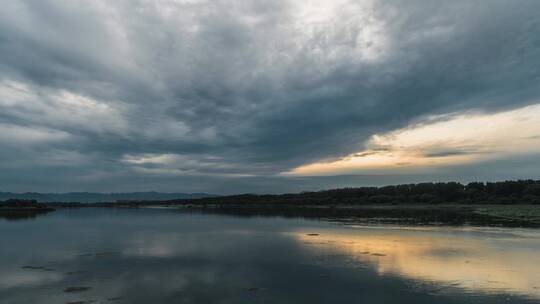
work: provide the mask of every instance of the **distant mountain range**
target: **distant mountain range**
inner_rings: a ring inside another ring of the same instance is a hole
[[[66,193],[38,193],[32,192],[22,193],[0,192],[0,201],[11,199],[23,199],[36,200],[39,202],[73,202],[90,203],[99,202],[132,201],[155,201],[179,199],[190,199],[212,197],[217,196],[215,195],[203,193],[167,193],[155,192],[150,192],[113,193],[76,192]]]

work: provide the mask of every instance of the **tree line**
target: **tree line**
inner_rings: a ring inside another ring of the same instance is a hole
[[[540,204],[540,180],[518,180],[516,181],[486,182],[473,182],[465,184],[454,182],[423,183],[394,185],[379,187],[354,187],[311,192],[305,192],[293,194],[268,195],[246,194],[206,198],[191,200],[179,200],[169,201],[170,204],[235,204],[250,203],[261,204],[265,203],[278,204],[361,204],[378,203],[388,204],[419,203],[435,204],[448,203],[486,203],[509,204],[527,203]]]

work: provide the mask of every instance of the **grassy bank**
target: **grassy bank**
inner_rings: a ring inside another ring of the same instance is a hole
[[[482,205],[480,206],[475,206],[475,212],[479,214],[483,214],[489,216],[503,218],[517,220],[522,220],[536,222],[540,223],[540,205]]]
[[[239,216],[275,216],[313,218],[350,223],[384,223],[426,225],[467,225],[490,226],[521,227],[540,227],[540,205],[464,205],[458,204],[430,205],[422,204],[400,205],[298,205],[272,204],[206,204],[199,205],[170,206],[184,211],[234,215]]]

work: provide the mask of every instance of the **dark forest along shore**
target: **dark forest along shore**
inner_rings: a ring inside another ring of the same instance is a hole
[[[11,220],[26,219],[34,218],[38,216],[43,215],[47,213],[55,210],[54,208],[45,204],[39,203],[34,200],[27,200],[9,199],[5,201],[0,201],[0,218]]]
[[[334,189],[314,192],[307,192],[271,195],[272,194],[247,194],[224,196],[214,196],[181,198],[170,200],[120,200],[108,202],[83,203],[79,202],[42,202],[19,200],[13,200],[7,205],[30,204],[35,208],[21,208],[25,214],[35,216],[38,210],[61,208],[122,208],[165,207],[181,209],[189,209],[211,213],[249,216],[258,215],[287,216],[326,219],[352,223],[384,223],[426,225],[465,225],[519,227],[540,227],[540,180],[510,180],[498,182],[473,182],[466,184],[454,182],[442,182],[394,185],[379,187],[365,187]],[[0,218],[7,214],[2,212],[6,202],[0,202]]]
[[[80,208],[76,209],[60,209],[35,218],[15,221],[0,219],[0,302],[13,304],[42,303],[257,303],[444,303],[538,303],[540,299],[540,273],[535,266],[540,264],[540,229],[519,228],[382,225],[345,225],[311,219],[292,217],[243,216],[189,212],[167,209]]]

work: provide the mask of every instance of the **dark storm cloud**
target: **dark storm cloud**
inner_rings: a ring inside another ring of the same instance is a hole
[[[49,1],[8,1],[0,12],[0,127],[0,134],[16,133],[21,135],[1,140],[0,163],[3,184],[22,189],[24,182],[35,180],[34,188],[53,186],[46,177],[54,174],[58,190],[67,190],[85,184],[97,190],[123,184],[158,189],[164,184],[198,190],[208,183],[223,183],[229,191],[261,183],[269,189],[287,189],[281,179],[274,185],[271,176],[306,163],[337,158],[362,150],[365,141],[373,134],[402,127],[430,115],[473,110],[496,111],[537,103],[539,99],[540,22],[538,1],[454,1],[345,1],[334,6],[335,14],[324,17],[331,9],[315,11],[315,20],[301,12],[304,5],[290,1]]]

